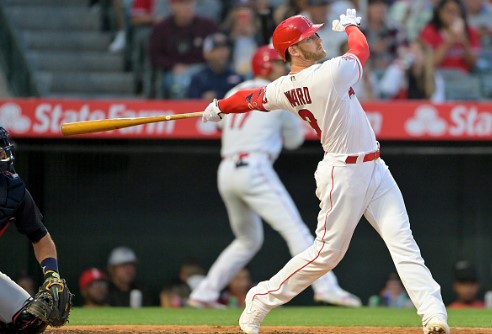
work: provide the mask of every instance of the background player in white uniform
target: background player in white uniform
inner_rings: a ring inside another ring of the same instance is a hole
[[[408,217],[401,192],[383,160],[379,158],[379,146],[369,122],[351,86],[361,79],[363,66],[370,54],[366,39],[357,26],[360,20],[350,8],[346,14],[333,22],[333,30],[346,32],[348,36],[349,51],[342,56],[317,64],[327,54],[316,32],[322,25],[315,25],[303,16],[290,17],[278,25],[273,34],[273,44],[282,57],[291,62],[291,73],[276,80],[263,88],[240,91],[226,99],[213,102],[205,109],[203,121],[218,121],[224,113],[241,113],[251,109],[262,110],[287,109],[307,121],[318,134],[325,153],[324,158],[318,165],[315,175],[317,186],[316,193],[320,201],[316,239],[313,245],[293,258],[270,280],[261,282],[249,291],[246,297],[246,306],[239,320],[240,328],[247,333],[258,333],[262,320],[270,310],[289,301],[320,277],[335,267],[345,255],[354,231],[363,214],[385,242],[404,285],[422,320],[424,333],[449,333],[447,314],[440,292],[440,288],[425,265],[411,231]]]
[[[304,142],[304,129],[301,119],[284,110],[275,110],[268,113],[254,111],[249,113],[227,115],[222,121],[222,141],[221,154],[223,159],[218,169],[218,187],[228,213],[230,223],[235,239],[220,255],[209,271],[206,277],[191,294],[188,304],[194,307],[218,307],[217,301],[220,292],[230,281],[253,257],[261,248],[263,241],[263,228],[261,219],[271,225],[286,241],[292,257],[301,252],[313,244],[314,239],[301,217],[293,201],[273,168],[273,164],[283,148],[296,149]],[[240,89],[248,89],[262,87],[286,73],[285,65],[276,50],[269,45],[258,48],[252,59],[252,67],[255,78],[242,83],[229,92],[228,97]],[[344,306],[357,307],[362,305],[360,299],[344,290],[338,285],[336,276],[331,271],[313,283],[315,294],[315,301]]]

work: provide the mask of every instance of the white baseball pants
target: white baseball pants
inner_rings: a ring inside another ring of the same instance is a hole
[[[258,283],[254,301],[269,309],[279,306],[289,301],[320,277],[337,266],[346,252],[355,229],[363,214],[380,235],[389,249],[394,264],[409,295],[424,323],[432,316],[439,314],[447,318],[447,314],[440,292],[440,288],[425,265],[411,231],[408,217],[401,192],[383,160],[379,159],[369,162],[346,165],[343,161],[336,161],[328,154],[318,165],[315,175],[317,186],[316,193],[321,202],[315,241],[309,248],[293,258],[275,275],[269,280]]]
[[[31,296],[10,278],[6,275],[0,272],[0,321],[7,323],[12,323],[12,317],[23,307],[25,303]]]

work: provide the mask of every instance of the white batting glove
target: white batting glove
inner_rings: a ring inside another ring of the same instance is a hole
[[[222,119],[224,115],[221,111],[218,104],[218,101],[219,100],[215,99],[206,107],[202,116],[202,122],[207,122],[209,121],[214,122],[218,122]]]
[[[332,25],[332,30],[336,32],[344,32],[346,28],[347,27],[352,25],[357,26],[359,26],[361,21],[361,17],[357,17],[356,14],[356,10],[354,9],[347,9],[346,14],[344,14],[340,15],[340,20],[333,20]]]

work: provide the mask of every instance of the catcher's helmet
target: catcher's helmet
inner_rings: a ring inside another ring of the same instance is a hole
[[[318,31],[324,24],[314,24],[306,17],[301,15],[297,15],[288,18],[280,23],[273,32],[272,38],[274,47],[280,54],[283,60],[286,61],[286,54],[288,47],[289,47],[309,37]]]
[[[257,49],[252,59],[252,69],[254,76],[260,76],[264,77],[269,75],[272,71],[272,66],[271,62],[278,61],[282,60],[278,52],[270,45],[266,45]]]
[[[9,170],[14,160],[13,149],[13,145],[10,141],[10,136],[8,131],[4,128],[0,126],[0,171],[5,171]]]

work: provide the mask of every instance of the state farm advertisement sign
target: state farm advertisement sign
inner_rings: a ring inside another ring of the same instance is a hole
[[[119,100],[109,101],[87,100],[18,99],[0,99],[0,124],[8,129],[14,138],[63,138],[60,130],[62,123],[104,119],[143,117],[161,115],[169,115],[202,111],[209,102],[200,100],[168,101],[132,101]],[[458,103],[432,104],[420,101],[414,102],[381,102],[365,103],[364,107],[378,139],[383,140],[492,140],[492,104],[484,103]],[[219,139],[220,135],[214,123],[202,123],[200,118],[186,119],[145,124],[111,131],[68,137],[72,139],[83,138],[107,138],[122,139],[126,138],[159,139]],[[308,139],[317,140],[315,133],[306,125],[306,132]]]

